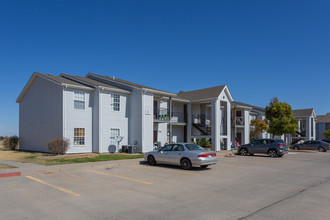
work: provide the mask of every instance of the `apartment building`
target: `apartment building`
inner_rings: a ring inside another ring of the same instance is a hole
[[[303,141],[312,140],[316,140],[316,117],[315,110],[312,108],[308,109],[297,109],[292,111],[293,113],[293,118],[297,119],[298,125],[298,129],[294,135],[288,135],[288,143],[295,143],[300,140],[305,140]]]
[[[230,149],[231,143],[231,104],[233,100],[227,86],[225,85],[185,92],[175,93],[168,92],[112,77],[90,73],[85,77],[74,76],[66,74],[58,76],[39,73],[34,73],[15,102],[19,103],[19,122],[20,148],[26,150],[48,152],[47,142],[56,137],[68,138],[70,142],[68,153],[83,153],[93,152],[97,153],[120,152],[123,145],[129,145],[137,147],[139,152],[146,152],[152,150],[155,143],[163,144],[173,142],[189,142],[198,138],[211,138],[213,150]]]

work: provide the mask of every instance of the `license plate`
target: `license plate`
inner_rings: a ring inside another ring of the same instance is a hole
[[[208,155],[208,157],[212,157],[212,155]]]

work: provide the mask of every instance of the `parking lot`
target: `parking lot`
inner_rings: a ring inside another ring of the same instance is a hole
[[[173,166],[159,166],[151,167],[143,163],[109,168],[86,169],[46,174],[39,173],[18,177],[4,178],[0,179],[0,219],[148,219],[329,219],[330,211],[327,207],[330,203],[330,153],[299,153],[286,155],[282,158],[271,158],[264,156],[242,156],[219,158],[218,164],[206,169],[195,168],[188,171]]]

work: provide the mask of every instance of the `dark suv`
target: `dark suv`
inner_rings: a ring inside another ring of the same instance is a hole
[[[238,147],[238,154],[245,156],[248,155],[259,154],[267,154],[271,157],[282,157],[283,155],[288,153],[288,148],[285,142],[281,140],[271,139],[257,139],[248,144],[242,145]]]
[[[324,139],[321,140],[328,143],[330,143],[330,138],[326,138]]]

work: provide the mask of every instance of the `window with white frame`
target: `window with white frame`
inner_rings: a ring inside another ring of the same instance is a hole
[[[74,91],[74,109],[85,109],[85,93],[81,91]]]
[[[110,133],[110,145],[114,145],[117,146],[117,141],[115,137],[118,136],[120,136],[120,129],[115,129],[111,128]]]
[[[74,128],[74,145],[78,146],[81,145],[85,145],[85,128]]]
[[[111,94],[111,100],[110,105],[111,111],[120,111],[120,95],[116,94]]]

